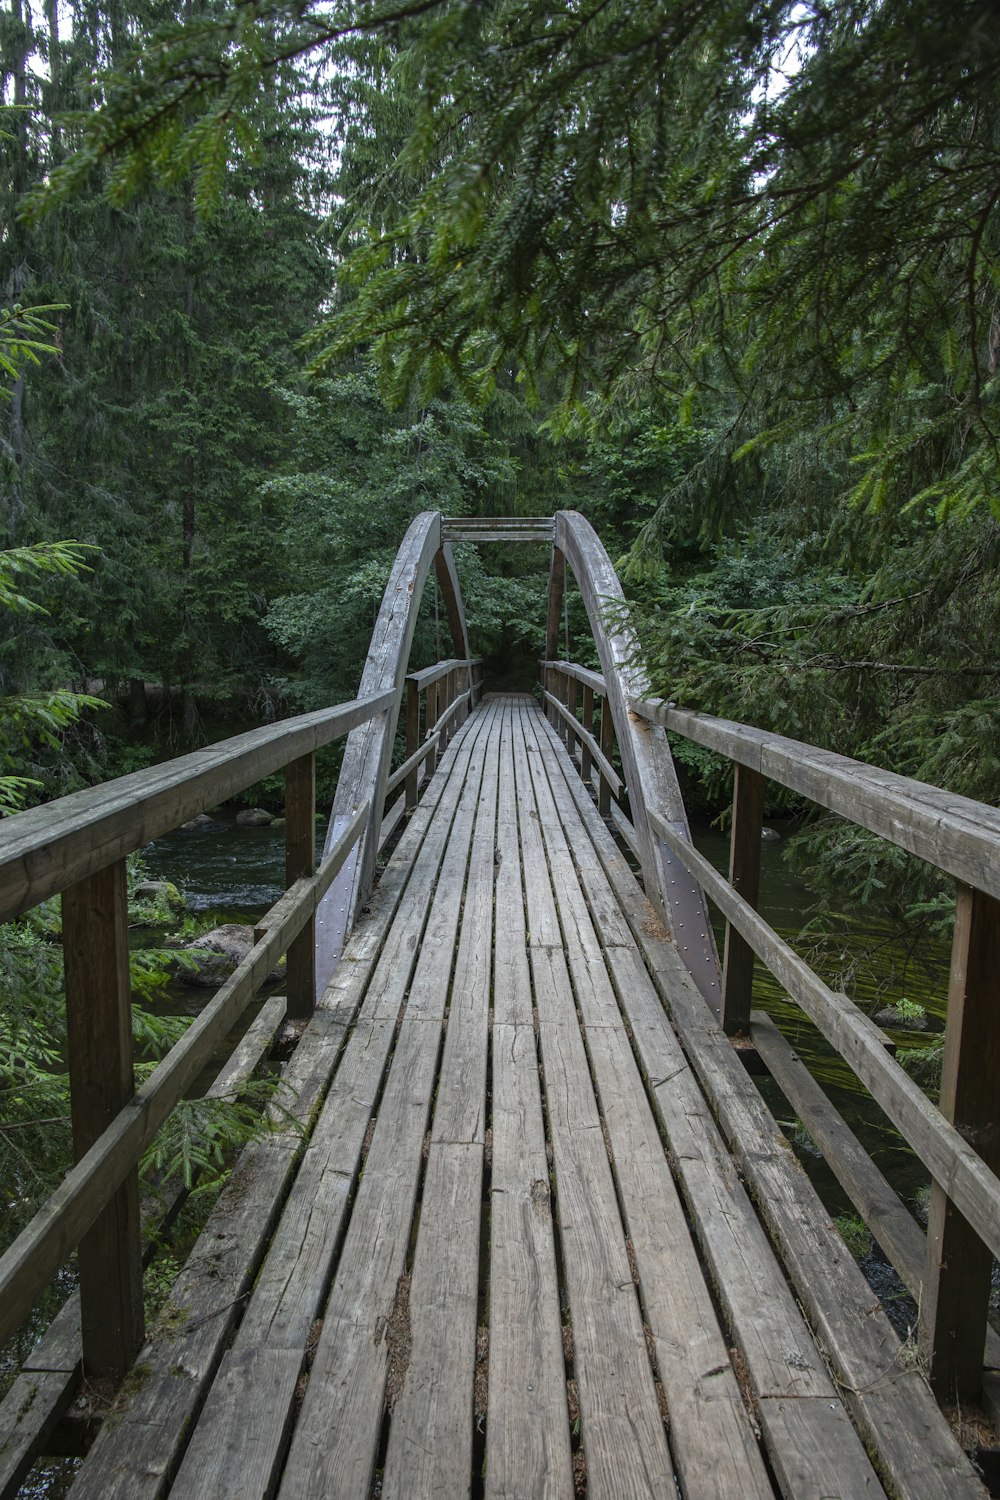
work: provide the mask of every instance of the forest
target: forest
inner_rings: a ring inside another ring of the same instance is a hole
[[[1000,32],[985,0],[581,0],[559,7],[542,0],[213,0],[5,0],[0,31],[0,378],[0,803],[5,814],[273,717],[352,696],[389,565],[410,517],[429,507],[450,515],[543,515],[563,506],[583,510],[619,563],[656,693],[881,764],[995,805],[1000,795],[1000,377]],[[475,644],[497,680],[529,688],[542,642],[547,557],[463,547],[458,562]],[[921,867],[833,819],[807,825],[797,841],[818,895],[841,906],[877,902],[898,922],[947,922],[947,896]],[[729,792],[710,756],[679,748],[690,808],[716,817]],[[9,1003],[23,981],[31,933],[6,930],[0,984]],[[434,601],[428,600],[417,652],[434,656]]]

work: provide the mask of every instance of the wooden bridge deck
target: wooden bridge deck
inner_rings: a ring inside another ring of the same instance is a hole
[[[335,979],[288,1066],[287,1110],[309,1129],[280,1128],[245,1152],[127,1386],[79,1471],[73,1495],[204,1497],[504,1497],[772,1497],[972,1496],[985,1493],[950,1431],[655,919],[557,739],[529,698],[488,698],[453,740],[355,930]]]

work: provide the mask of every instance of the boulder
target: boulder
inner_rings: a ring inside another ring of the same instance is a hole
[[[781,835],[775,830],[767,826],[763,826],[761,832],[761,838],[762,842],[776,842],[780,841]]]
[[[260,827],[269,826],[274,820],[273,815],[261,808],[242,809],[237,815],[236,820],[237,827]]]
[[[212,817],[205,813],[199,813],[196,817],[182,824],[181,828],[186,831],[201,830],[214,826],[215,821]]]
[[[242,924],[224,924],[200,936],[184,946],[184,950],[194,962],[194,968],[186,964],[179,968],[178,979],[194,986],[215,988],[224,983],[249,953],[254,941],[253,927]],[[280,966],[267,975],[269,980],[278,981],[283,972]]]
[[[160,903],[168,908],[171,913],[180,913],[186,909],[186,901],[174,883],[163,880],[149,880],[138,885],[134,892],[134,898],[139,901],[153,903]]]

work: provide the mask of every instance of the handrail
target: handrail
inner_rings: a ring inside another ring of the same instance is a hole
[[[596,694],[603,697],[606,693],[605,679],[600,673],[583,667],[575,663],[562,660],[543,660],[540,665],[542,669],[552,669],[588,688]]]
[[[0,920],[10,919],[221,802],[301,756],[311,753],[393,706],[392,693],[382,692],[247,732],[167,762],[67,796],[23,812],[0,823]]]
[[[577,511],[557,511],[549,593],[545,661],[556,660],[567,563],[574,572],[598,652],[605,695],[619,749],[646,892],[674,933],[685,933],[685,961],[709,1005],[718,1012],[721,995],[719,965],[702,893],[667,845],[649,825],[647,806],[668,810],[669,821],[683,839],[691,840],[685,810],[665,733],[659,727],[647,724],[630,710],[631,700],[648,695],[648,682],[638,660],[638,644],[627,618],[627,607],[620,581],[602,543],[590,523]]]
[[[481,665],[482,658],[469,658],[465,659],[455,658],[440,662],[433,666],[413,672],[407,673],[405,681],[414,683],[421,691],[445,677],[457,668],[463,667],[470,668]]]
[[[629,708],[642,717],[752,769],[916,855],[952,876],[996,897],[1000,897],[1000,810],[851,758],[743,724],[685,710],[656,699],[632,699]]]
[[[1000,1256],[1000,1126],[995,1082],[1000,1063],[1000,813],[997,809],[850,758],[764,730],[635,695],[629,709],[641,719],[731,759],[736,767],[729,881],[679,835],[662,808],[649,808],[650,822],[726,916],[722,1019],[727,1032],[751,1031],[753,959],[757,955],[853,1070],[931,1172],[933,1185],[919,1304],[920,1340],[934,1389],[945,1400],[979,1399],[993,1256]],[[879,1029],[846,997],[832,991],[756,912],[765,776],[934,865],[957,880],[957,901],[939,1109],[885,1051]],[[834,1169],[861,1210],[876,1167],[861,1176],[834,1161]],[[873,1223],[873,1231],[888,1250],[900,1241]],[[785,1064],[781,1049],[771,1049],[779,1084]],[[839,1135],[848,1154],[858,1149],[845,1125]],[[912,1282],[913,1266],[906,1266],[903,1277]]]
[[[422,758],[431,765],[480,689],[481,665],[470,658],[461,596],[450,546],[441,544],[439,514],[417,516],[398,550],[356,700],[251,731],[175,760],[30,810],[0,825],[0,920],[12,917],[61,891],[70,1092],[76,1166],[0,1260],[0,1338],[8,1336],[26,1316],[33,1299],[75,1247],[79,1247],[82,1342],[86,1369],[92,1374],[124,1374],[143,1337],[137,1164],[142,1151],[246,1007],[282,954],[287,954],[287,1015],[294,1020],[311,1016],[316,1000],[316,915],[348,879],[347,928],[379,845],[413,803],[402,797],[385,818],[386,789],[416,774],[415,765],[391,779],[389,770],[420,594],[433,565],[459,656],[414,675],[434,707],[435,723]],[[133,1078],[125,855],[281,768],[285,768],[286,891],[257,927],[252,950],[136,1093]],[[315,756],[318,749],[347,734],[348,739],[324,856],[317,870],[315,854]]]
[[[287,890],[262,921],[254,946],[143,1085],[116,1116],[0,1259],[0,1341],[10,1337],[30,1311],[32,1302],[57,1271],[71,1249],[92,1226],[132,1170],[147,1145],[223,1039],[239,1019],[277,961],[304,926],[351,851],[371,810],[367,805],[359,809],[316,875]]]

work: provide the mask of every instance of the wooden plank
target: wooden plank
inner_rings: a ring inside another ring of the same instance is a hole
[[[49,1280],[118,1189],[161,1124],[263,984],[276,961],[300,929],[356,839],[356,827],[365,819],[366,809],[360,809],[337,847],[325,860],[319,873],[309,882],[299,882],[278,900],[265,922],[262,936],[173,1048],[95,1142],[0,1259],[0,1338],[9,1336],[27,1315],[34,1297]]]
[[[561,774],[540,754],[530,757],[535,795],[576,999],[615,1168],[615,1173],[670,1417],[670,1440],[684,1496],[725,1500],[734,1494],[770,1498],[773,1493],[755,1438],[642,1081],[570,849],[586,841],[586,832],[565,803],[558,809],[549,779]]]
[[[212,1388],[172,1490],[172,1496],[250,1499],[269,1494],[276,1480],[311,1330],[322,1308],[354,1188],[366,1132],[380,1089],[442,858],[456,858],[447,841],[457,805],[467,794],[466,777],[477,738],[470,736],[463,755],[450,756],[451,773],[389,930],[383,934],[376,963],[357,964],[354,940],[324,1000],[356,1020],[233,1347],[237,1370],[252,1366],[256,1356],[273,1350],[284,1381],[270,1390],[270,1423],[256,1438],[253,1472],[227,1463],[225,1457],[237,1448],[247,1419],[246,1395],[239,1377]],[[268,1438],[279,1446],[267,1450]]]
[[[957,895],[940,1100],[941,1111],[995,1173],[1000,1167],[1000,1140],[997,1082],[1000,1071],[1000,1030],[997,1026],[998,976],[1000,961],[1000,901],[961,885]],[[934,1175],[929,1213],[923,1296],[920,1305],[920,1343],[938,1399],[965,1404],[979,1397],[994,1257],[952,1200],[949,1181]]]
[[[424,758],[421,754],[419,761],[414,758],[420,753],[420,695],[418,686],[409,677],[407,681],[406,716],[406,769],[404,773],[405,785],[406,807],[408,812],[416,806],[419,792],[418,767]]]
[[[380,852],[404,819],[406,810],[405,803],[405,795],[401,794],[383,817],[380,827],[378,841],[378,848]]]
[[[606,764],[610,763],[616,741],[612,712],[606,696],[601,705],[600,738],[600,748]],[[602,774],[599,784],[598,801],[599,812],[605,817],[610,816],[612,804],[613,788],[609,777]]]
[[[848,1063],[938,1182],[948,1181],[951,1200],[996,1254],[1000,1256],[1000,1181],[954,1126],[929,1102],[921,1089],[885,1051],[881,1032],[849,999],[830,990],[776,933],[733,890],[704,857],[684,843],[654,812],[650,820],[683,856],[697,879],[756,951],[789,994]]]
[[[596,860],[582,855],[582,839],[574,838],[573,851],[589,905],[603,911],[602,932],[609,928],[611,941],[604,949],[621,1004],[628,1015],[633,1042],[681,1182],[699,1244],[741,1355],[760,1412],[767,1397],[811,1400],[814,1426],[808,1479],[803,1482],[803,1495],[822,1494],[831,1473],[868,1473],[866,1494],[874,1479],[858,1438],[846,1442],[841,1403],[730,1158],[634,943],[623,941],[634,922],[652,945],[657,921],[635,884],[633,876],[582,788],[556,760],[559,778],[549,766],[553,795],[564,824],[578,814],[587,828]],[[667,961],[671,974],[685,973],[672,944],[656,939],[657,962]],[[784,1441],[781,1427],[770,1433],[765,1421],[762,1433],[774,1463],[776,1446]],[[612,885],[627,907],[611,909],[606,888]]]
[[[836,1177],[918,1304],[921,1300],[925,1234],[786,1039],[765,1012],[752,1012],[749,1032],[756,1049],[824,1157]]]
[[[582,667],[577,664],[560,660],[541,662],[542,667],[553,667],[572,677],[596,695],[603,698],[606,690],[604,677],[599,673]]]
[[[74,1296],[59,1312],[26,1364],[15,1378],[0,1405],[0,1497],[4,1500],[13,1500],[31,1469],[36,1455],[46,1451],[46,1446],[78,1389],[82,1366],[78,1296]]]
[[[1000,812],[996,808],[850,758],[750,726],[681,710],[659,700],[643,700],[638,695],[631,705],[636,714],[751,768],[905,849],[969,885],[1000,898]]]
[[[448,1014],[448,1025],[438,1083],[409,1298],[410,1356],[401,1382],[389,1392],[394,1400],[382,1488],[385,1498],[468,1494],[472,1470],[473,1414],[480,1228],[491,983],[494,856],[502,713],[495,713],[487,741]]]
[[[125,862],[121,860],[65,890],[62,903],[68,1062],[74,1156],[79,1164],[134,1095],[131,1000]],[[98,1215],[94,1217],[78,1243],[82,1343],[85,1368],[92,1377],[123,1378],[143,1341],[143,1307],[138,1175],[135,1158]]]
[[[438,663],[430,667],[407,673],[407,681],[416,685],[419,691],[423,691],[430,685],[441,680],[449,671],[458,666],[468,666],[477,665],[480,659],[466,658],[452,658]]]
[[[751,769],[737,765],[735,769],[729,875],[730,884],[752,907],[757,908],[759,894],[764,788],[763,777]],[[747,1030],[752,1000],[754,951],[739,932],[727,920],[724,945],[721,1017],[724,1029],[730,1036]]]
[[[437,1069],[440,1036],[479,782],[476,767],[470,765],[417,961],[363,1176],[359,1184],[300,1415],[288,1455],[279,1494],[288,1500],[359,1495],[370,1487],[381,1422],[389,1353],[395,1329],[405,1318],[405,1266],[424,1137]]]
[[[558,937],[559,929],[523,740],[514,747],[526,897],[532,925],[529,950],[537,1007],[556,1187],[556,1199],[566,1287],[569,1296],[589,1495],[623,1497],[664,1495],[673,1491],[674,1475],[645,1346],[641,1317],[625,1247],[625,1238],[584,1047],[576,1017],[570,978]],[[543,941],[548,933],[555,933],[557,942]]]
[[[655,918],[600,822],[570,781],[568,786],[648,964],[661,1000],[668,1006],[683,1037],[685,1049],[772,1234],[780,1245],[798,1297],[813,1319],[850,1411],[883,1475],[891,1475],[892,1492],[922,1500],[930,1496],[983,1495],[983,1490],[937,1409],[923,1378],[901,1358],[898,1341],[861,1275],[832,1228],[814,1192],[723,1033],[704,1006],[671,944],[656,932]],[[675,1097],[683,1071],[655,1091],[664,1100]],[[635,1027],[637,1045],[645,1037],[645,1028]],[[675,1146],[680,1166],[688,1166]],[[619,995],[633,993],[619,984]],[[608,955],[614,961],[622,949]],[[720,1202],[720,1214],[730,1211]]]
[[[408,1303],[408,1331],[413,1344],[393,1410],[381,1493],[388,1500],[421,1500],[433,1496],[462,1497],[471,1493],[473,1430],[473,1384],[476,1355],[478,1264],[483,1158],[483,1144],[436,1141],[431,1145],[424,1184],[421,1220]]]
[[[7,1500],[17,1492],[37,1456],[52,1451],[48,1444],[77,1391],[82,1367],[79,1294],[73,1292],[26,1361],[0,1405],[0,1500]],[[236,1096],[269,1048],[285,1014],[285,997],[270,997],[207,1092],[212,1097]],[[182,1183],[168,1185],[165,1204],[162,1189],[154,1203],[144,1204],[144,1220],[153,1209],[161,1215],[161,1224],[172,1220],[185,1190]]]
[[[316,868],[316,835],[315,816],[316,794],[315,754],[311,753],[289,763],[285,771],[285,808],[286,830],[285,859],[285,886],[290,886],[297,880],[312,877]],[[290,946],[287,955],[286,981],[289,1016],[297,1021],[312,1016],[316,1000],[315,951],[315,918],[311,917]]]
[[[288,761],[335,740],[383,710],[394,700],[383,692],[246,733],[147,770],[131,774],[26,811],[0,825],[0,919],[6,920],[125,856],[206,809],[223,802],[259,778],[282,769]]]
[[[275,1134],[250,1147],[239,1160],[232,1187],[223,1192],[168,1307],[160,1332],[145,1352],[150,1381],[131,1398],[113,1428],[104,1429],[82,1470],[81,1493],[102,1500],[109,1494],[154,1500],[165,1492],[187,1443],[193,1418],[240,1313],[266,1245],[272,1207],[282,1201],[302,1146],[297,1134]],[[320,1105],[369,978],[378,963],[388,931],[416,870],[437,802],[451,784],[445,767],[412,818],[372,898],[370,914],[363,918],[351,938],[335,987],[329,988],[284,1073],[290,1089],[286,1107],[295,1119],[308,1124]],[[452,771],[461,779],[464,769],[457,744],[452,752]],[[222,1251],[226,1279],[216,1285],[216,1258]],[[279,1131],[285,1121],[274,1118]]]
[[[526,1495],[566,1500],[574,1494],[549,1173],[546,1155],[535,1033],[529,1024],[493,1024],[493,1162],[491,1196],[489,1395],[485,1490],[487,1500],[518,1500]]]

